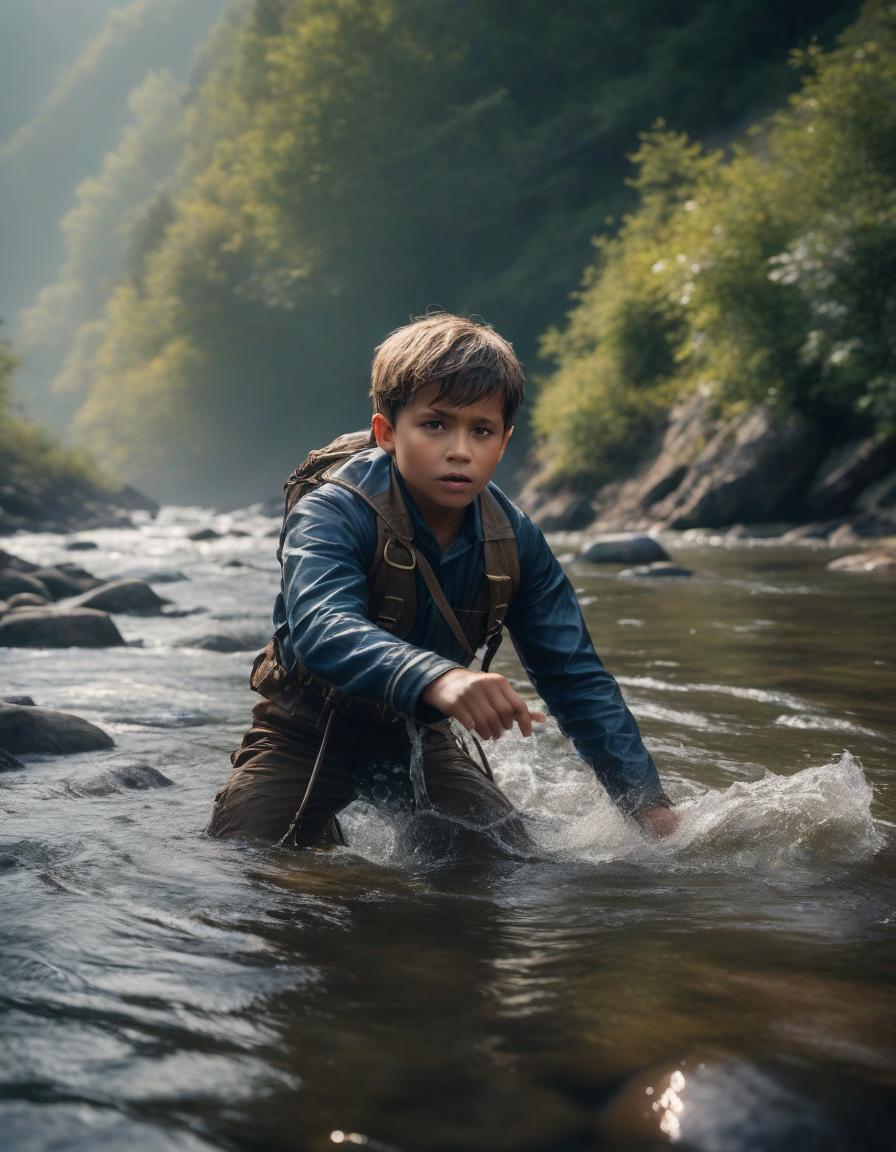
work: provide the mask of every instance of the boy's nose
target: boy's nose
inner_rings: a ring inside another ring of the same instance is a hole
[[[465,439],[460,436],[454,439],[449,448],[448,455],[448,459],[453,460],[471,460],[471,454]]]

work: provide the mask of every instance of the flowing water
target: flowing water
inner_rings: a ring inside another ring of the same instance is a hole
[[[376,1151],[694,1148],[701,1150],[889,1149],[894,1143],[896,1048],[893,935],[896,928],[894,622],[892,585],[880,578],[827,572],[825,551],[679,540],[675,557],[697,570],[691,581],[635,581],[568,560],[599,650],[620,681],[684,821],[673,839],[650,843],[616,813],[551,722],[531,740],[506,737],[490,753],[498,782],[535,821],[541,854],[528,862],[437,861],[417,852],[377,811],[355,804],[344,820],[349,848],[301,853],[201,836],[214,791],[224,782],[253,700],[245,684],[253,650],[267,639],[276,572],[269,519],[244,513],[229,522],[252,534],[193,544],[185,534],[209,518],[199,509],[168,509],[134,529],[87,533],[100,551],[68,554],[57,536],[15,536],[5,546],[33,560],[79,559],[99,575],[185,576],[156,586],[185,615],[116,618],[129,646],[117,650],[0,651],[1,690],[85,716],[111,733],[117,745],[104,753],[28,759],[25,770],[0,775],[0,883],[2,890],[0,1146],[11,1149],[291,1150],[363,1147]],[[221,654],[190,646],[211,631],[237,637],[246,651]],[[495,668],[518,679],[511,655],[504,651]]]

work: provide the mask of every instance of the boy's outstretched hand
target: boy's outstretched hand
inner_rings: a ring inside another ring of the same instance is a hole
[[[543,714],[530,711],[523,700],[504,676],[494,673],[472,672],[466,669],[456,668],[444,673],[426,687],[421,696],[422,701],[448,716],[456,719],[465,727],[485,739],[498,738],[513,727],[514,721],[518,724],[521,734],[527,737],[532,734],[532,723],[544,722],[546,718]]]
[[[678,830],[681,820],[680,815],[672,808],[664,806],[656,806],[641,813],[637,818],[641,827],[656,838],[660,839],[673,834]]]

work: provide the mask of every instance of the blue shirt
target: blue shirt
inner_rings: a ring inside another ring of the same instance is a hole
[[[288,516],[284,543],[282,585],[272,614],[281,657],[290,672],[299,664],[349,695],[386,703],[407,718],[422,719],[420,695],[431,682],[450,669],[465,666],[465,655],[417,573],[417,612],[413,628],[405,640],[383,630],[367,617],[369,571],[376,542],[375,513],[360,497],[337,484],[325,484],[302,497]],[[525,671],[562,729],[620,807],[627,813],[667,802],[656,769],[614,678],[606,671],[593,646],[573,588],[539,528],[492,483],[489,489],[506,513],[517,537],[521,582],[504,621]],[[443,553],[402,483],[403,493],[413,525],[414,543],[429,561],[452,609],[473,609],[483,578],[484,550],[478,498],[469,507],[460,532]],[[375,447],[355,455],[340,470],[340,474],[370,497],[388,488],[393,458]]]

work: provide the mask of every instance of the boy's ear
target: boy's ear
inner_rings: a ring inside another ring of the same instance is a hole
[[[512,424],[505,432],[500,455],[499,460],[502,458],[510,438],[514,430],[514,426]]]
[[[372,430],[378,446],[384,451],[391,455],[395,455],[395,436],[393,424],[382,413],[375,413],[372,419]]]

